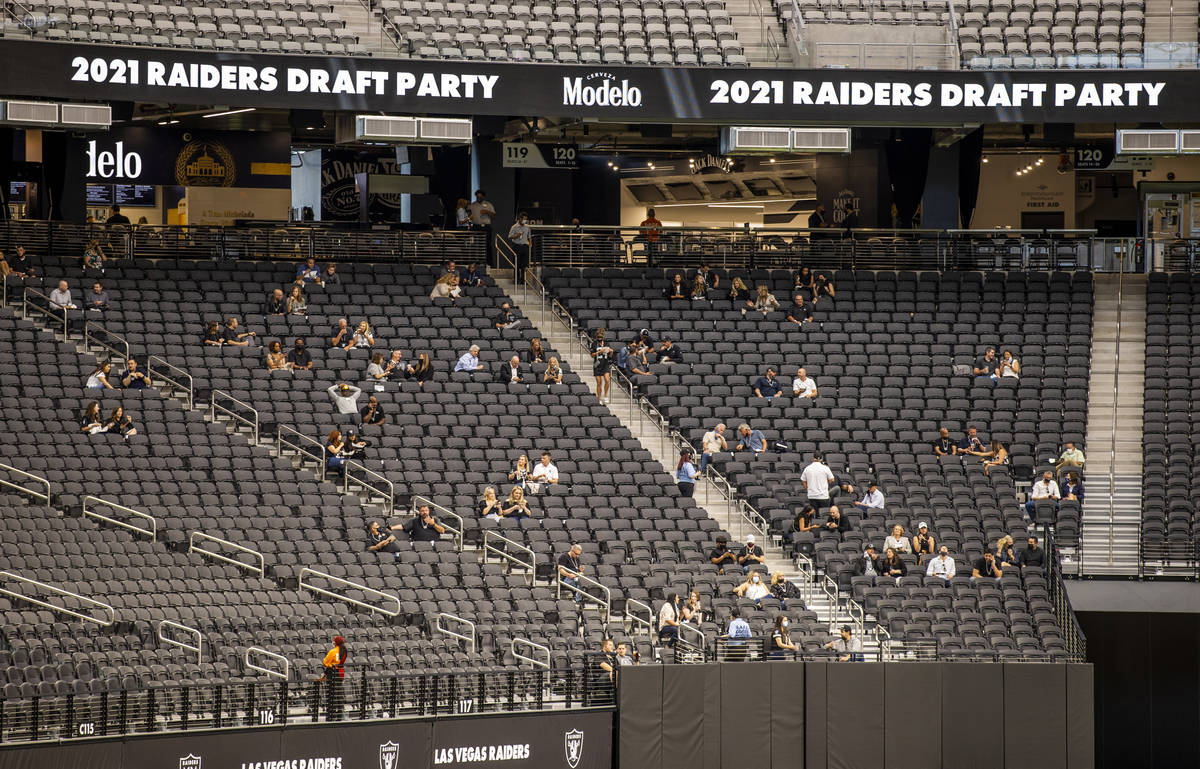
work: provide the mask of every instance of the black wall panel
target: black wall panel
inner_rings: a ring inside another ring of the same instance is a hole
[[[629,666],[622,670],[619,692],[619,708],[620,712],[618,746],[618,753],[622,765],[647,769],[659,769],[662,765],[663,719],[663,677],[664,665]]]
[[[721,748],[722,766],[731,769],[735,767],[766,767],[770,765],[770,697],[771,683],[769,666],[764,664],[724,664],[720,666],[721,686],[721,719],[723,736]]]
[[[1009,769],[1027,769],[1032,766],[1048,769],[1066,769],[1066,732],[1067,726],[1066,665],[1048,664],[1011,664],[1002,666],[1004,673],[1004,726],[1005,766]]]
[[[720,665],[715,663],[698,666],[692,666],[698,675],[705,679],[706,691],[711,693],[703,702],[705,728],[701,738],[704,748],[704,769],[720,769],[722,740],[720,687],[721,683]]]
[[[704,745],[700,738],[704,725],[704,709],[696,706],[712,694],[705,690],[706,677],[683,665],[663,666],[662,735],[662,769],[695,769],[703,766]]]
[[[942,733],[941,728],[942,666],[919,663],[891,663],[884,666],[884,743],[886,747],[887,769],[925,769],[942,766]]]
[[[1003,769],[1003,665],[989,663],[958,663],[953,666],[953,676],[947,664],[942,681],[942,736],[943,766],[947,769]]]
[[[827,718],[824,717],[828,687],[827,672],[831,664],[823,663],[805,663],[805,701],[806,713],[812,715],[805,720],[805,743],[806,769],[827,769]]]
[[[771,766],[775,769],[804,769],[804,744],[805,726],[804,687],[805,666],[789,662],[767,663],[772,684],[770,709],[771,729]]]
[[[825,712],[827,717],[827,749],[829,769],[877,769],[884,754],[884,663],[865,663],[860,664],[830,664],[828,671],[828,688]]]
[[[1092,769],[1095,765],[1095,722],[1094,691],[1095,685],[1092,665],[1072,664],[1067,666],[1067,764],[1070,769]]]

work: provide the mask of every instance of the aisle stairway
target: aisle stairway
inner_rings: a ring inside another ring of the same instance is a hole
[[[1095,294],[1086,449],[1086,494],[1082,508],[1082,554],[1076,565],[1081,573],[1089,575],[1137,575],[1139,567],[1140,502],[1142,494],[1142,432],[1146,307],[1146,278],[1140,275],[1098,275],[1095,279]]]

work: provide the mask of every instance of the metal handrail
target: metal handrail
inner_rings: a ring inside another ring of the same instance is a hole
[[[51,484],[46,478],[36,475],[4,463],[0,463],[0,470],[4,470],[36,482],[46,488],[44,493],[30,489],[13,482],[0,478],[0,486],[11,489],[44,502],[44,507],[48,509],[51,507]]]
[[[443,612],[441,612],[436,615],[434,631],[469,643],[470,651],[474,652],[476,648],[476,626],[474,622],[458,616]],[[466,634],[455,631],[442,625],[443,619],[462,624],[467,626],[468,633]]]
[[[599,588],[603,593],[603,597],[591,594],[581,587],[564,583],[560,575],[556,573],[556,598],[561,598],[563,588],[567,588],[582,597],[584,601],[593,601],[601,606],[605,624],[609,620],[611,608],[611,590],[599,582],[580,573],[565,569],[570,574],[570,578],[582,583]]]
[[[536,557],[534,551],[522,544],[491,530],[485,530],[482,544],[483,556],[485,562],[491,553],[509,562],[510,566],[519,566],[527,570],[531,585],[536,579]],[[491,544],[489,540],[499,540],[508,548],[514,549],[528,554],[529,558],[528,562],[522,560],[506,550]]]
[[[223,391],[213,390],[210,397],[210,420],[215,422],[218,410],[236,422],[245,425],[251,429],[253,434],[252,445],[258,445],[260,419],[258,411],[248,403],[237,399]],[[218,404],[218,398],[238,405],[253,414],[253,419],[248,418],[234,410]]]
[[[104,621],[90,615],[79,612],[0,587],[0,595],[4,595],[31,603],[43,608],[69,615],[81,620],[94,623],[103,627],[110,627],[116,622],[115,610],[111,605],[34,579],[28,578],[7,570],[0,571],[0,577],[6,577],[27,584],[35,585],[59,596],[70,597],[89,605],[101,609],[107,613],[108,619]]]
[[[62,328],[62,338],[65,342],[69,335],[68,331],[67,308],[55,310],[49,296],[31,287],[25,287],[23,292],[22,309],[22,318],[26,320],[30,319],[30,309],[34,310],[38,313],[47,317],[51,325],[60,323]],[[40,306],[30,299],[31,295],[45,300],[46,306]],[[61,312],[61,318],[57,317]]]
[[[840,591],[836,582],[826,574],[823,577],[822,588],[828,600],[830,607],[829,625],[831,630],[835,627],[837,619],[837,613],[840,602]]]
[[[185,370],[169,363],[161,357],[151,354],[147,359],[147,367],[146,374],[153,381],[161,381],[166,382],[186,394],[185,403],[188,410],[194,407],[194,381],[192,376]]]
[[[316,463],[320,480],[324,481],[327,465],[325,455],[326,451],[324,446],[321,442],[302,433],[290,427],[279,425],[277,431],[277,442],[276,447],[277,455],[282,456],[285,448],[294,450],[301,459],[301,465],[307,459],[311,459]],[[304,444],[309,444],[316,447],[314,452],[306,449]],[[290,440],[293,435],[296,440]],[[289,439],[285,439],[285,435],[289,436]]]
[[[110,332],[99,322],[91,320],[86,320],[84,326],[84,332],[83,339],[86,347],[90,350],[93,345],[109,352],[110,356],[114,356],[123,361],[128,361],[130,357],[130,346],[127,339],[117,334]],[[103,334],[104,340],[93,334],[93,329],[99,329]],[[116,340],[120,346],[115,346],[108,340]]]
[[[677,641],[681,644],[688,647],[693,650],[703,652],[707,649],[707,638],[703,631],[687,622],[680,622],[677,626],[678,632]],[[699,637],[699,643],[694,643],[687,640],[685,636],[689,634],[694,634]]]
[[[410,502],[411,510],[414,514],[418,511],[420,506],[427,505],[437,511],[437,516],[440,520],[441,525],[453,535],[457,550],[462,551],[464,544],[464,531],[465,525],[462,517],[448,508],[433,502],[427,498],[419,495],[413,495]],[[457,527],[448,524],[443,521],[447,517],[457,521]]]
[[[188,552],[200,554],[238,567],[249,571],[256,572],[261,577],[265,576],[265,558],[262,553],[251,548],[217,537],[197,531],[190,533]],[[196,545],[197,540],[214,542],[250,555],[258,560],[258,567],[250,565],[216,551],[203,548]]]
[[[1108,525],[1108,562],[1111,566],[1114,556],[1115,524],[1115,472],[1118,404],[1119,400],[1120,366],[1120,346],[1122,318],[1123,282],[1124,270],[1118,271],[1117,289],[1117,319],[1116,337],[1114,345],[1114,360],[1113,383],[1114,388],[1110,440],[1108,507],[1109,507]],[[1144,569],[1144,560],[1138,557],[1138,574],[1142,577]],[[1082,566],[1082,552],[1079,559]],[[1141,536],[1139,531],[1139,541]]]
[[[517,264],[518,258],[516,253],[506,239],[501,237],[498,233],[494,235],[494,253],[499,264],[507,264],[508,268],[512,270],[515,283],[517,275]]]
[[[87,494],[82,500],[82,515],[125,528],[136,533],[148,535],[152,541],[156,541],[157,523],[156,518],[148,514],[120,504]],[[89,501],[129,514],[149,522],[150,528],[145,529],[112,517],[106,516],[89,509],[88,505]]]
[[[879,649],[880,661],[888,661],[892,659],[891,638],[890,633],[881,625],[877,623],[873,629],[877,645]]]
[[[524,638],[513,638],[511,642],[511,651],[514,657],[521,661],[530,663],[535,667],[549,670],[551,666],[551,651],[549,647],[534,642]],[[545,660],[529,656],[518,651],[519,645],[544,654]]]
[[[389,513],[394,512],[394,484],[383,475],[370,469],[358,462],[347,460],[343,466],[343,493],[350,493],[351,480],[372,496],[378,496],[384,498],[384,507]],[[351,470],[358,470],[366,477],[358,477],[352,478]],[[382,485],[372,485],[372,480]]]
[[[251,646],[245,650],[243,657],[243,665],[246,669],[260,672],[269,676],[281,678],[288,681],[290,677],[290,662],[288,658],[280,654],[270,651],[258,646]],[[283,673],[260,666],[251,661],[251,657],[252,653],[262,655],[283,663]]]
[[[654,624],[655,615],[652,607],[640,601],[630,598],[626,598],[625,616],[629,619],[631,627],[630,632],[635,632],[632,627],[634,625],[645,627],[649,636],[653,638],[655,633]],[[647,617],[646,621],[636,614],[631,613],[631,608],[645,610]]]
[[[362,584],[326,573],[310,567],[305,567],[300,570],[298,578],[298,587],[322,595],[340,600],[350,604],[389,616],[394,617],[399,615],[401,611],[401,601],[397,596],[374,589]],[[339,593],[307,583],[304,578],[309,575],[330,581],[336,584],[361,591],[385,600],[394,601],[396,605],[395,610],[391,610],[361,601]]]
[[[158,640],[197,653],[196,663],[200,664],[202,660],[203,636],[200,630],[169,620],[161,620],[158,625],[157,630]],[[164,634],[164,628],[170,628],[187,632],[196,638],[195,646],[171,637]]]
[[[814,583],[816,572],[815,566],[811,558],[801,553],[796,553],[795,558],[795,565],[797,569],[803,577],[801,590],[802,594],[802,598],[807,608],[811,606],[814,590]]]

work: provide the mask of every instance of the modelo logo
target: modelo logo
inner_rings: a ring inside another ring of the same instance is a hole
[[[141,175],[143,168],[143,162],[140,154],[133,152],[125,152],[123,140],[116,142],[115,152],[105,151],[97,152],[97,142],[93,140],[88,143],[87,155],[88,161],[88,170],[86,176],[90,178],[101,178],[105,179],[114,178],[136,179]]]
[[[622,79],[618,84],[614,75],[604,72],[596,72],[584,77],[563,77],[563,104],[567,106],[640,107],[642,103],[642,93],[639,88],[630,86],[628,79]]]

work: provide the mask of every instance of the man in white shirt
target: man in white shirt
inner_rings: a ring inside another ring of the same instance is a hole
[[[472,345],[467,353],[463,354],[458,361],[454,369],[455,372],[461,371],[476,372],[483,368],[478,356],[480,351],[479,345]]]
[[[492,223],[492,217],[497,213],[492,203],[486,200],[486,196],[484,191],[480,189],[475,191],[475,200],[468,205],[468,209],[472,225],[479,228],[489,227]]]
[[[940,548],[939,555],[928,562],[926,576],[939,577],[948,581],[955,576],[956,570],[954,559],[949,556],[947,548],[944,546]]]
[[[713,430],[706,433],[702,439],[702,447],[700,471],[703,474],[711,460],[712,454],[719,452],[723,452],[728,451],[728,446],[723,434],[726,428],[725,424],[719,422]]]
[[[357,399],[361,393],[360,388],[344,383],[331,385],[327,391],[336,405],[339,413],[358,415]]]
[[[531,480],[538,483],[546,483],[557,484],[559,481],[559,472],[557,468],[551,461],[551,456],[549,452],[543,452],[541,455],[541,460],[539,464],[535,466],[530,476]]]
[[[824,465],[821,454],[814,454],[812,462],[806,467],[801,476],[801,480],[806,492],[809,503],[813,505],[815,512],[820,513],[829,501],[829,494],[830,482],[834,481],[834,476],[830,469]]]
[[[818,394],[817,386],[814,379],[808,377],[805,368],[799,368],[792,384],[793,393],[796,397],[805,398],[815,398]]]
[[[1046,469],[1041,479],[1033,484],[1029,499],[1026,503],[1026,510],[1032,520],[1037,524],[1036,511],[1036,502],[1041,501],[1051,501],[1057,504],[1061,496],[1059,487],[1052,471]]]
[[[868,488],[862,499],[854,504],[863,514],[866,518],[871,509],[883,509],[885,505],[884,497],[883,493],[879,490],[876,482],[872,480],[868,483]]]
[[[75,306],[73,302],[68,284],[65,280],[60,280],[56,289],[50,293],[49,299],[52,306],[57,309],[74,309]]]

